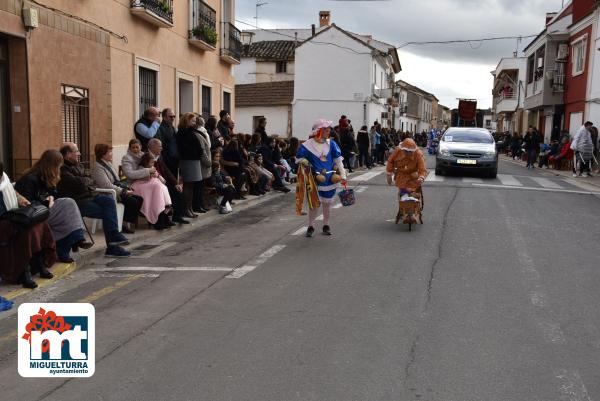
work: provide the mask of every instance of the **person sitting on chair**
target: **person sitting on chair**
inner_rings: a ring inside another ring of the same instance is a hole
[[[416,143],[413,139],[407,138],[401,142],[400,146],[392,153],[387,162],[386,168],[388,185],[392,185],[393,180],[399,189],[399,201],[418,201],[419,199],[414,197],[414,193],[419,189],[427,176],[427,172],[424,155],[417,147]],[[399,215],[397,220],[404,216]]]

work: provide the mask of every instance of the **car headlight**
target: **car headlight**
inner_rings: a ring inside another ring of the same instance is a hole
[[[484,154],[485,157],[494,157],[496,156],[496,152],[494,151],[486,151]]]
[[[451,156],[451,155],[450,151],[446,148],[439,148],[439,155],[444,156]]]

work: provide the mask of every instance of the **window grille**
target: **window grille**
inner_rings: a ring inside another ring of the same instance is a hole
[[[157,72],[143,67],[139,67],[139,114],[141,115],[148,108],[157,106]]]
[[[81,153],[81,162],[89,166],[90,158],[89,118],[89,93],[88,89],[66,85],[61,85],[62,103],[62,114],[61,118],[62,132],[62,138],[63,142],[73,142],[77,145]]]
[[[231,94],[228,92],[223,92],[223,110],[225,110],[229,113],[231,113]]]
[[[210,117],[212,108],[211,101],[211,87],[202,85],[202,116],[205,120],[205,121]]]

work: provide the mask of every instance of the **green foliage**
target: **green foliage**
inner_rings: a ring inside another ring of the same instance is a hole
[[[218,35],[215,29],[210,26],[206,24],[201,24],[193,29],[192,32],[193,36],[199,38],[204,41],[210,45],[214,47],[217,42]]]

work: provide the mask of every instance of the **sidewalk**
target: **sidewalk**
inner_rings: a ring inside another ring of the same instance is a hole
[[[600,173],[591,173],[594,175],[591,177],[572,177],[572,170],[559,170],[543,168],[538,168],[536,163],[535,171],[541,172],[543,174],[558,177],[566,178],[583,182],[590,185],[596,186],[600,188]],[[522,166],[525,170],[526,162],[519,160],[514,160],[510,157],[503,154],[500,155],[500,160],[503,161]]]

